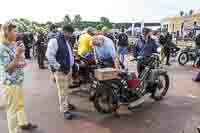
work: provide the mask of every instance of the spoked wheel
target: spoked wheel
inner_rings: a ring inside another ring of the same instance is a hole
[[[111,113],[116,111],[118,107],[118,102],[117,102],[115,97],[108,88],[106,88],[100,87],[102,88],[98,88],[102,90],[98,92],[97,92],[94,99],[93,104],[94,102],[94,106],[98,112],[103,113]]]
[[[184,52],[180,54],[178,58],[178,62],[180,65],[184,65],[187,64],[188,60],[189,62],[189,55],[185,52]]]
[[[164,74],[160,74],[158,78],[158,84],[155,92],[152,96],[153,99],[157,101],[162,100],[165,95],[166,95],[169,88],[169,77],[165,72]]]

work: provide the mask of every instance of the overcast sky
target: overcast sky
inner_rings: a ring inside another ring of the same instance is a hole
[[[108,17],[111,21],[118,22],[124,22],[128,21],[128,22],[145,20],[146,21],[158,21],[166,16],[179,14],[180,10],[187,11],[191,9],[199,9],[200,4],[200,0],[1,0],[0,13],[0,22],[4,21],[10,18],[17,17],[23,17],[42,22],[49,20],[54,21],[58,21],[62,20],[62,19],[65,14],[70,14],[72,18],[76,14],[80,14],[84,20],[89,20],[93,21],[98,20],[102,16]]]

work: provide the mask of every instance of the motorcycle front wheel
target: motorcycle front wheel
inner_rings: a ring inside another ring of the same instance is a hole
[[[162,100],[165,95],[167,94],[169,88],[170,80],[169,82],[169,77],[167,73],[165,73],[158,75],[159,84],[158,82],[158,84],[155,92],[152,96],[153,99],[157,101],[158,101]]]
[[[93,102],[95,108],[99,113],[103,113],[106,114],[116,112],[116,110],[117,110],[119,106],[118,107],[118,102],[117,98],[109,88],[106,88],[103,86],[97,88],[101,90],[96,91],[96,92]]]
[[[183,66],[183,65],[187,64],[188,60],[189,62],[189,57],[188,53],[184,52],[183,52],[179,55],[178,59],[178,63]]]

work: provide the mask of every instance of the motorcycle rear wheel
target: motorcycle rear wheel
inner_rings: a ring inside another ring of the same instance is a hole
[[[97,89],[102,89],[98,92],[96,92],[93,103],[96,110],[100,113],[108,114],[111,113],[116,112],[116,110],[117,110],[119,106],[118,105],[118,101],[114,95],[112,91],[113,90],[107,89],[109,88],[104,88],[104,86],[103,86],[100,88]]]
[[[162,74],[160,74],[158,78],[159,80],[159,87],[158,85],[159,89],[158,87],[159,91],[159,95],[156,94],[156,91],[152,96],[152,98],[157,101],[158,101],[162,100],[167,93],[169,88],[169,85],[170,83],[168,74],[164,73]],[[161,80],[161,76],[164,80],[162,82]]]

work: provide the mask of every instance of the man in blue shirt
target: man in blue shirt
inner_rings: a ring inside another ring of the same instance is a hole
[[[47,36],[47,37],[48,43],[50,39],[55,38],[57,34],[56,27],[53,23],[50,27],[50,31]]]
[[[70,105],[69,97],[66,90],[67,89],[69,85],[69,81],[71,80],[71,74],[72,68],[74,65],[74,58],[72,52],[71,45],[70,47],[69,41],[70,37],[71,37],[74,30],[70,25],[65,25],[63,28],[63,32],[60,33],[56,36],[57,37],[50,40],[49,41],[47,50],[46,55],[47,58],[50,66],[51,71],[52,71],[56,81],[56,87],[57,85],[59,99],[60,109],[61,112],[64,113],[64,117],[67,119],[71,119],[73,118],[73,114],[70,111],[74,109],[75,108],[71,103]]]
[[[102,35],[99,35],[94,37],[93,42],[94,49],[96,56],[97,60],[99,63],[108,64],[107,68],[108,67],[112,67],[119,68],[119,64],[117,58],[117,54],[115,48],[115,46],[112,40],[107,37],[106,37]]]
[[[143,57],[143,58],[152,56],[153,53],[157,53],[157,50],[158,46],[155,41],[155,39],[154,41],[151,37],[151,30],[147,28],[144,28],[143,31],[143,36],[141,36],[136,45],[135,54],[134,56],[137,58],[138,57]],[[137,66],[137,70],[139,74],[139,76],[144,69],[144,66],[142,62],[138,62]]]

